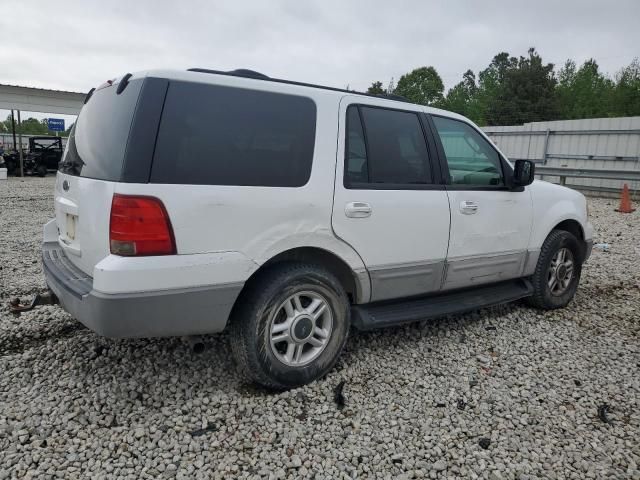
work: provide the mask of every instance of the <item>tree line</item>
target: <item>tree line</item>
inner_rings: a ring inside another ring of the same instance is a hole
[[[557,72],[552,63],[545,63],[534,47],[530,48],[527,56],[515,57],[506,52],[497,53],[487,67],[476,75],[472,70],[468,70],[462,75],[462,80],[445,93],[444,83],[434,66],[421,67],[401,76],[396,85],[392,78],[386,87],[379,81],[373,82],[367,92],[373,94],[400,95],[415,103],[446,109],[464,115],[480,125],[511,125],[537,121],[628,116],[640,115],[640,63],[637,58],[623,68],[612,78],[602,72],[594,59],[587,60],[580,67],[572,60],[567,60]]]
[[[18,124],[17,117],[15,117],[15,128],[16,134],[47,136],[45,135],[55,136],[57,132],[49,130],[48,126],[47,119],[39,120],[31,117],[26,119],[22,119],[20,124]],[[12,133],[12,122],[11,115],[8,115],[4,121],[0,121],[0,133],[8,134]],[[68,136],[73,124],[72,124],[63,132],[59,132],[61,136]]]

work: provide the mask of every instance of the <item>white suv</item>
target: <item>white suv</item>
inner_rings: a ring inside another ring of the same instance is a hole
[[[248,70],[225,72],[196,69],[189,71],[149,71],[112,80],[90,92],[72,132],[56,179],[55,218],[44,226],[43,262],[47,283],[67,311],[92,330],[109,337],[145,337],[207,334],[232,329],[232,349],[241,370],[252,380],[272,388],[290,388],[320,377],[334,365],[351,327],[370,329],[459,312],[527,297],[538,308],[562,308],[575,296],[582,265],[591,252],[592,231],[583,194],[533,178],[534,164],[520,159],[513,166],[475,125],[460,115],[389,98],[270,78]]]

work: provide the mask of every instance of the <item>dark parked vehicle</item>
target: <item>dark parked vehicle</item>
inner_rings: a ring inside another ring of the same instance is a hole
[[[56,171],[63,153],[62,137],[43,136],[29,138],[29,149],[28,153],[24,154],[24,171],[25,175],[36,175],[44,177],[50,169]],[[19,174],[19,154],[15,152],[9,155],[5,154],[5,162],[8,170],[8,174],[13,175]]]

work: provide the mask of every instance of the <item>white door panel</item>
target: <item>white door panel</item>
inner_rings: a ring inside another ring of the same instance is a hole
[[[353,247],[361,257],[369,272],[372,284],[372,300],[378,300],[415,295],[440,289],[448,244],[450,219],[448,198],[445,190],[411,189],[377,189],[368,187],[346,188],[344,183],[346,111],[350,103],[380,105],[380,100],[346,96],[341,102],[340,113],[336,179],[332,223],[335,234]],[[414,110],[420,114],[420,107],[402,105],[403,110]]]
[[[451,230],[444,289],[452,289],[500,281],[519,277],[524,267],[531,228],[532,218],[531,198],[530,191],[521,192],[499,191],[449,191],[451,206],[457,206],[451,209]],[[473,202],[475,208],[472,214],[464,207]]]
[[[514,191],[508,189],[510,169],[503,161],[499,153],[487,138],[475,127],[461,118],[449,118],[436,115],[432,118],[448,170],[450,185],[448,192],[451,209],[451,229],[447,260],[447,270],[443,289],[451,289],[515,278],[522,274],[532,223],[532,203],[530,190]]]
[[[449,232],[449,205],[445,191],[415,190],[411,191],[395,190],[349,190],[337,185],[336,189],[333,219],[333,228],[337,235],[352,245],[360,255],[368,268],[380,268],[391,265],[424,263],[431,261],[441,261],[445,259]],[[344,209],[351,203],[366,203],[370,205],[371,212],[367,217],[357,218]]]
[[[458,258],[522,251],[526,249],[530,234],[532,218],[532,213],[530,191],[521,192],[499,191],[448,191],[452,207],[451,212],[451,234],[448,258],[452,260]],[[475,206],[472,213],[463,206],[470,203]]]

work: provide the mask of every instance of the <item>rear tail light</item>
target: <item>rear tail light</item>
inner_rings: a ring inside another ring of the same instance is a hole
[[[112,202],[110,220],[110,250],[112,254],[124,256],[144,256],[176,254],[176,246],[170,219],[162,202],[155,197],[114,194]]]

